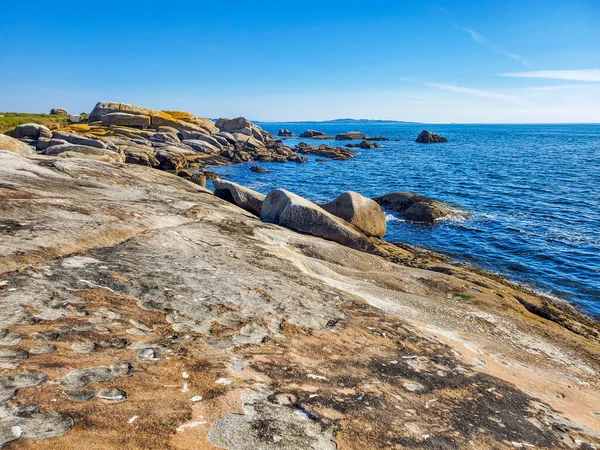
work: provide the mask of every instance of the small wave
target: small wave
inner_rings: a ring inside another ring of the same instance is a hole
[[[397,217],[389,213],[385,213],[385,218],[386,222],[395,222],[406,223],[407,221],[403,219]]]

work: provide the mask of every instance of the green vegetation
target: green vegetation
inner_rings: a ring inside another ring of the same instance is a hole
[[[471,295],[465,294],[454,294],[452,298],[454,299],[452,300],[463,301],[468,301],[472,299],[473,298]]]
[[[5,133],[12,130],[19,125],[27,123],[35,123],[44,125],[51,129],[55,129],[63,126],[67,124],[69,120],[68,116],[59,115],[39,114],[20,113],[4,112],[0,112],[0,133]]]

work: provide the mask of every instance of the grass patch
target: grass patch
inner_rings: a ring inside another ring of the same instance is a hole
[[[465,294],[456,294],[454,295],[453,295],[452,299],[458,301],[468,301],[472,299],[473,298],[471,295]]]
[[[20,113],[4,112],[0,112],[0,133],[6,133],[12,130],[21,124],[30,123],[34,123],[44,125],[51,129],[59,128],[67,124],[69,120],[68,116],[59,115],[41,114]]]

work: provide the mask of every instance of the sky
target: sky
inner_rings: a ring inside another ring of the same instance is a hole
[[[181,2],[86,1],[63,6],[32,0],[5,3],[0,18],[0,111],[45,112],[58,106],[72,113],[89,112],[98,100],[128,103],[156,109],[179,109],[210,118],[243,116],[258,121],[324,120],[347,117],[445,123],[600,123],[600,0],[531,0],[349,1],[273,1]]]

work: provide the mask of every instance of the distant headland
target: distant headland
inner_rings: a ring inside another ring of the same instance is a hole
[[[400,121],[392,120],[370,119],[362,119],[342,118],[330,120],[320,121],[259,121],[257,120],[252,122],[261,123],[320,123],[343,124],[406,124],[419,124],[422,122]]]

